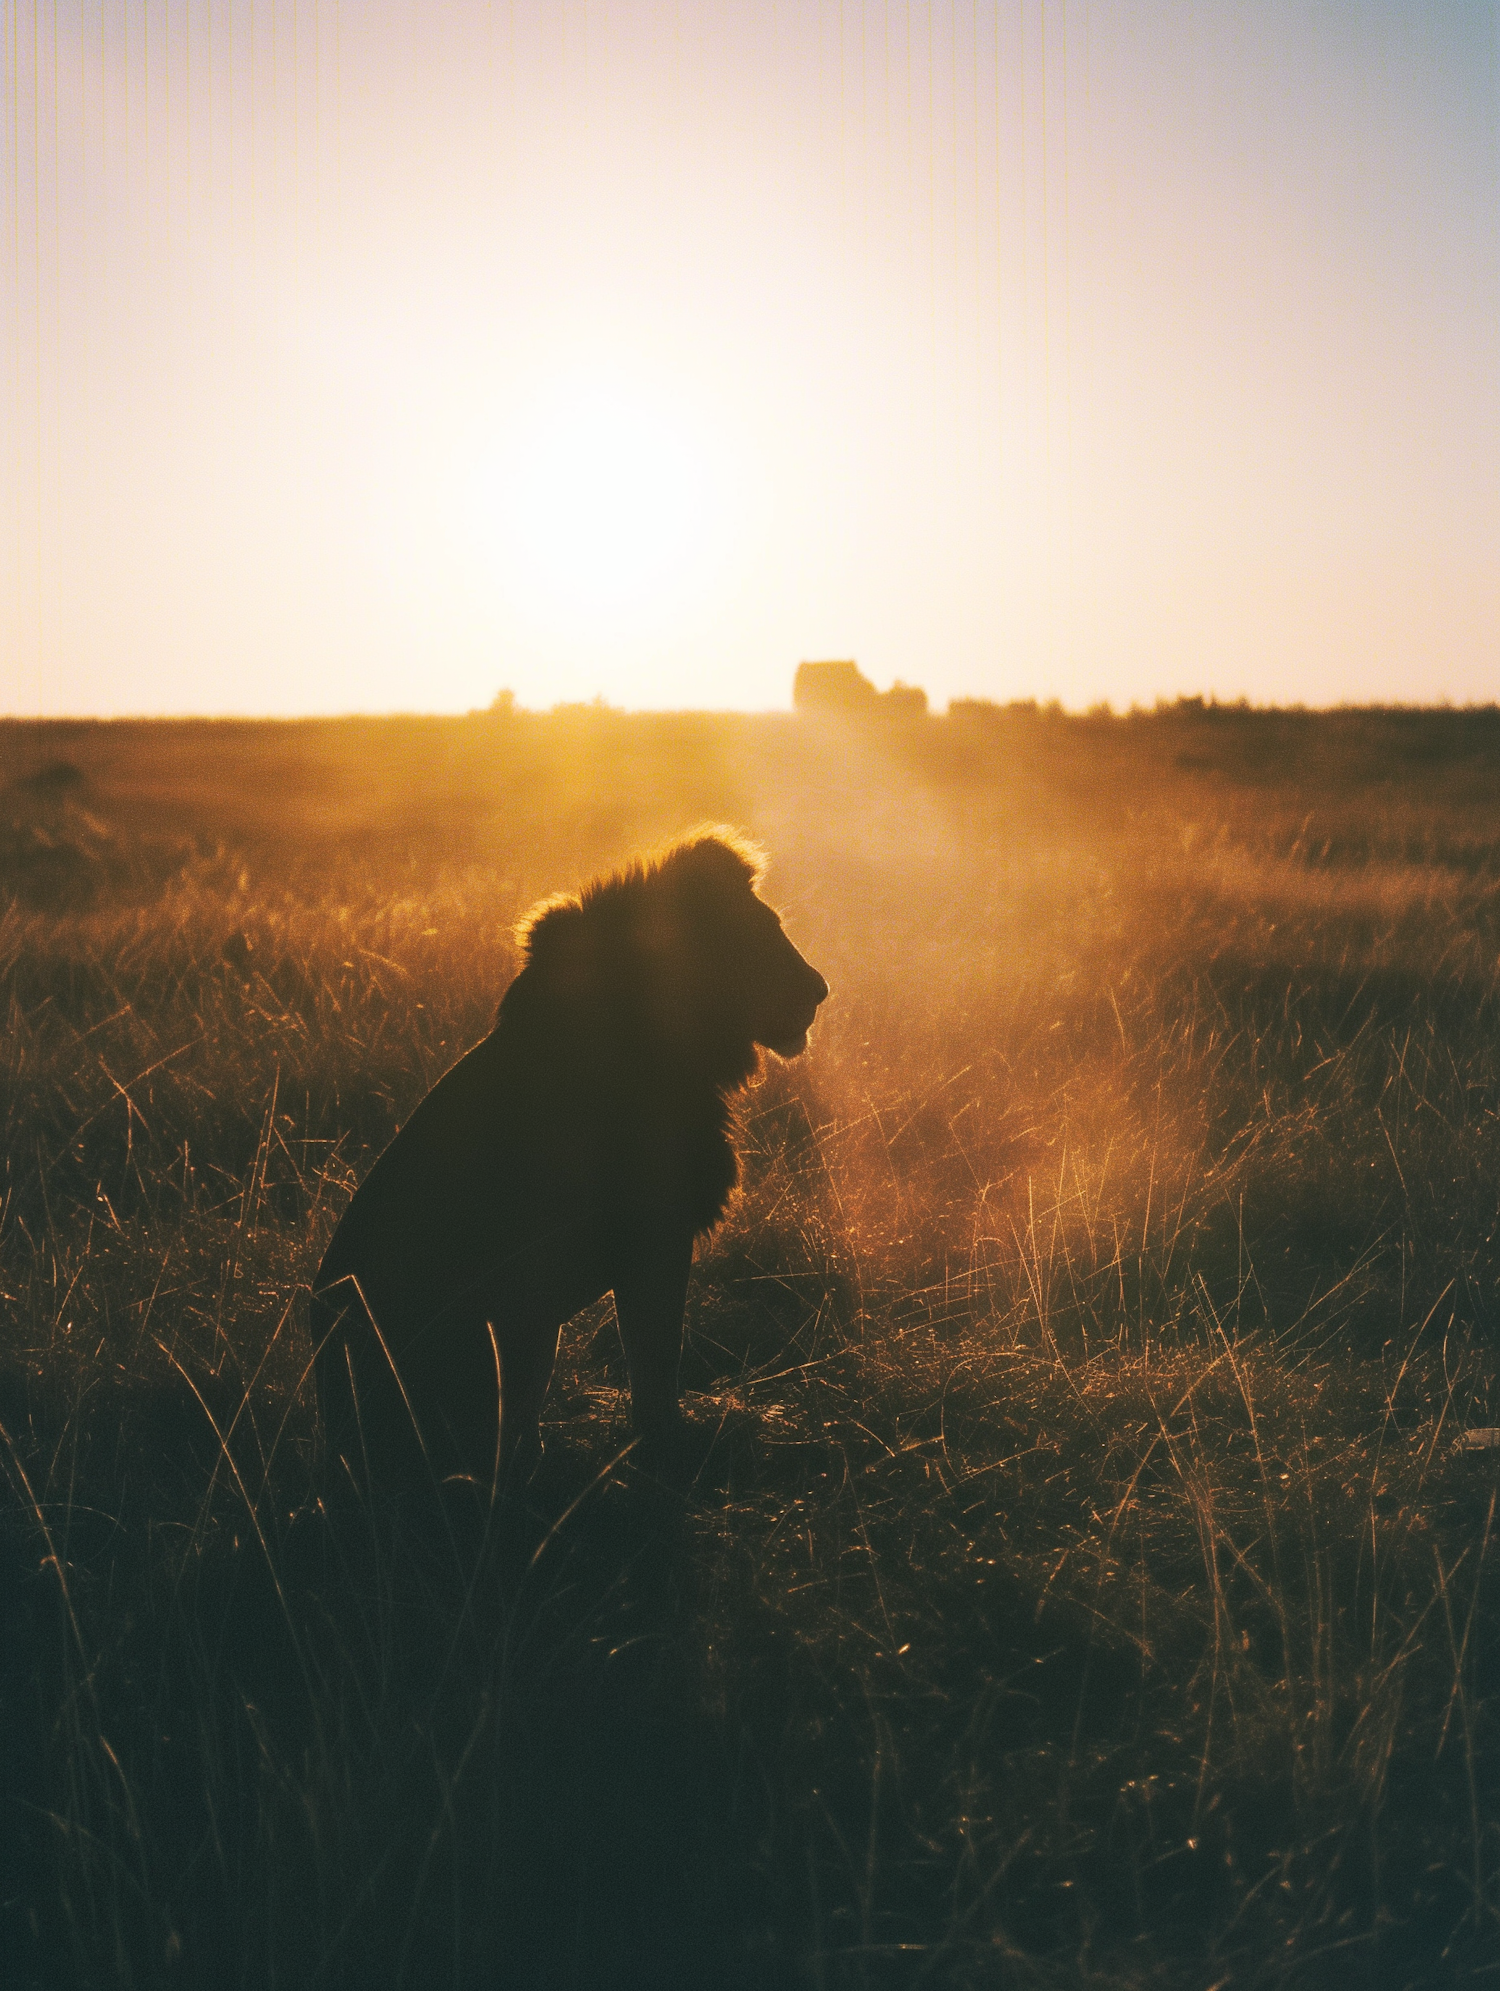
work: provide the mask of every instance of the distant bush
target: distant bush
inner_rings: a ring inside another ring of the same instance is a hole
[[[799,712],[852,719],[920,719],[926,715],[928,702],[925,691],[898,680],[882,695],[852,661],[801,662],[794,679],[794,704]]]

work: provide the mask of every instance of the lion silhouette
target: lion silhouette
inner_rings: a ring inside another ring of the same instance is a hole
[[[732,1137],[732,1097],[758,1071],[760,1046],[789,1059],[800,1054],[828,985],[787,939],[776,912],[756,894],[764,858],[738,833],[715,826],[533,910],[519,928],[525,963],[503,996],[494,1029],[439,1080],[380,1156],[345,1211],[315,1277],[311,1316],[324,1458],[360,1486],[418,1487],[465,1476],[492,1490],[529,1470],[540,1451],[538,1423],[563,1321],[612,1290],[629,1372],[634,1427],[644,1438],[669,1438],[680,1426],[678,1379],[685,1297],[694,1242],[720,1219],[739,1173]]]

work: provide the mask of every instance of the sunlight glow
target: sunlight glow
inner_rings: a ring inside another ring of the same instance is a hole
[[[708,445],[685,412],[627,387],[567,381],[536,397],[484,453],[472,483],[473,529],[507,608],[539,623],[583,630],[644,615],[654,622],[700,592],[712,579],[725,501],[725,465],[712,462]]]

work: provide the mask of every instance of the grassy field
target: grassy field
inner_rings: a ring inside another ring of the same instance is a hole
[[[1188,704],[1128,719],[987,706],[851,730],[783,717],[627,716],[600,709],[346,723],[0,727],[0,972],[4,1005],[0,1611],[0,1947],[13,1985],[725,1987],[1284,1987],[1494,1984],[1500,1955],[1500,1454],[1476,1436],[1500,1423],[1500,713],[1258,713]],[[745,1191],[696,1267],[685,1377],[708,1460],[686,1495],[653,1482],[630,1455],[621,1358],[607,1305],[569,1326],[544,1425],[548,1451],[525,1510],[451,1512],[444,1530],[330,1520],[313,1499],[305,1288],[345,1197],[428,1084],[486,1028],[515,961],[508,930],[529,902],[699,818],[731,819],[766,840],[789,932],[834,987],[806,1061],[773,1067],[744,1105]]]

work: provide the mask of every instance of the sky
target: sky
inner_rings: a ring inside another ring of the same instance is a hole
[[[527,707],[598,697],[623,707],[785,707],[799,659],[851,656],[881,687],[900,677],[930,695],[1145,704],[1185,694],[1281,703],[1487,701],[1500,696],[1500,8],[1474,0],[310,0],[3,0],[0,135],[0,713],[280,713],[473,709],[507,687]]]

